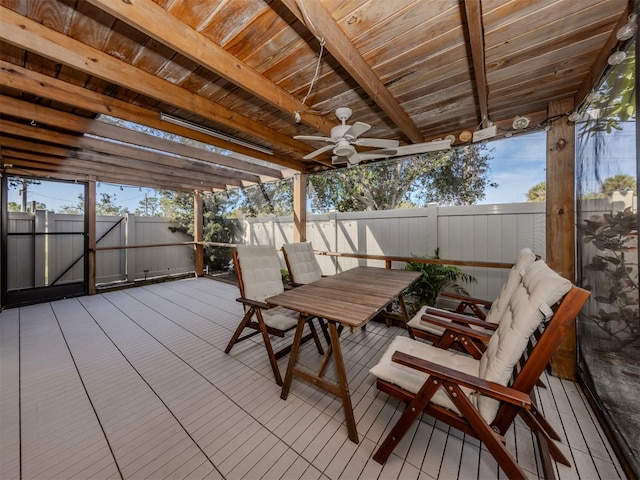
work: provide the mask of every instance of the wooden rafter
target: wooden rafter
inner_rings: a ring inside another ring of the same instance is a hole
[[[134,2],[114,2],[110,0],[87,0],[92,4],[128,24],[219,75],[241,88],[260,98],[279,109],[290,114],[293,122],[294,112],[299,111],[302,120],[325,134],[329,134],[333,125],[323,117],[304,113],[308,108],[302,102],[246,64],[241,61],[206,37],[179,20],[151,0],[138,0]]]
[[[150,97],[210,119],[218,123],[261,139],[271,145],[290,149],[303,155],[313,150],[306,145],[274,130],[257,121],[252,120],[156,76],[146,72],[35,22],[5,7],[0,7],[0,40],[36,53],[52,60]]]
[[[156,112],[103,95],[98,93],[0,60],[0,85],[12,88],[40,97],[98,113],[114,116],[129,121],[190,138],[266,161],[276,163],[294,169],[300,169],[299,164],[280,157],[275,159],[269,155],[243,147],[191,129],[171,124],[161,121]],[[277,178],[281,178],[282,173],[275,169],[255,164],[251,164],[242,169],[251,173]],[[231,156],[224,163],[220,159],[220,164],[224,166],[239,166]]]
[[[122,142],[178,155],[185,158],[179,158],[184,165],[200,166],[209,173],[256,183],[260,181],[260,176],[246,172],[253,164],[239,160],[234,160],[219,154],[165,139],[79,116],[9,97],[0,95],[0,114],[9,115],[26,120],[30,120],[39,125],[43,124],[80,133],[87,133]],[[281,171],[274,171],[274,178],[280,178]],[[209,165],[195,163],[188,159],[196,159]],[[222,168],[217,165],[225,165],[230,168]],[[157,157],[164,158],[164,154]]]
[[[127,169],[135,161],[144,162],[150,170],[159,167],[169,176],[174,175],[179,176],[182,172],[186,172],[202,181],[207,181],[213,184],[222,185],[240,185],[240,180],[231,173],[221,174],[222,168],[215,173],[211,173],[211,168],[205,168],[187,160],[118,143],[91,138],[67,134],[40,127],[34,127],[9,121],[4,119],[0,119],[0,129],[3,135],[0,139],[0,146],[16,146],[5,136],[10,135],[20,137],[25,142],[23,149],[39,152],[39,142],[45,142],[70,149],[68,156],[78,156],[72,152],[79,150],[86,150],[90,152],[98,152],[102,154],[92,159],[109,157],[118,160],[115,165],[117,170]]]
[[[292,13],[318,37],[324,39],[328,51],[353,78],[371,98],[412,142],[417,143],[423,142],[424,138],[415,124],[403,109],[337,24],[331,15],[319,1],[307,2],[300,4],[300,0],[281,0]]]
[[[467,28],[472,59],[474,76],[474,81],[478,105],[481,116],[481,121],[483,128],[489,127],[488,91],[485,58],[484,35],[482,17],[482,10],[480,0],[465,0],[464,4],[467,20],[466,24]]]

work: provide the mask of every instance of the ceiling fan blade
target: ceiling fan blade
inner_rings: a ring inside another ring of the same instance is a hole
[[[436,151],[443,150],[451,148],[451,142],[450,138],[445,140],[438,140],[430,142],[421,143],[403,146],[398,147],[396,156],[404,155],[408,155],[431,152]]]
[[[360,122],[356,122],[344,133],[344,137],[352,141],[362,134],[369,130],[371,127],[370,125]]]
[[[348,166],[354,166],[360,163],[361,162],[361,158],[357,151],[354,149],[353,153],[346,157]]]
[[[387,158],[395,157],[397,153],[393,150],[380,150],[379,153],[359,153],[361,161],[366,161]]]
[[[355,141],[355,144],[359,146],[369,147],[373,147],[389,149],[394,149],[399,146],[399,142],[396,140],[383,139],[371,138],[362,138]]]
[[[308,160],[313,158],[325,152],[334,148],[333,142],[332,144],[326,145],[304,156],[303,159]]]
[[[346,157],[333,155],[331,158],[332,160],[332,164],[335,165],[342,165],[348,162]]]
[[[321,141],[326,142],[333,143],[332,139],[328,137],[316,136],[311,136],[300,135],[292,137],[295,139],[298,140]]]

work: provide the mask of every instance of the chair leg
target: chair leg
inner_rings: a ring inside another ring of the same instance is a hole
[[[527,479],[528,477],[520,467],[507,449],[502,441],[503,437],[493,430],[480,415],[478,411],[471,403],[458,384],[444,381],[443,386],[444,390],[463,416],[467,421],[477,436],[485,445],[497,462],[507,475],[509,479]]]
[[[228,354],[231,350],[234,345],[238,340],[242,332],[255,312],[255,310],[252,306],[245,314],[243,318],[236,329],[225,350],[225,353]]]
[[[421,413],[443,382],[439,379],[429,379],[422,387],[405,409],[400,418],[387,436],[374,455],[373,459],[380,464],[384,464],[393,450],[402,439],[413,423]]]
[[[538,440],[539,446],[544,441],[544,446],[549,452],[552,458],[557,462],[570,467],[571,463],[559,448],[555,442],[551,437],[550,433],[544,426],[544,424],[548,424],[545,419],[544,422],[539,421],[543,416],[536,417],[529,411],[520,408],[518,412],[536,436]],[[554,435],[558,434],[549,426]]]
[[[259,327],[262,334],[265,346],[274,375],[277,385],[282,386],[282,380],[277,362],[276,356],[272,347],[266,325],[260,309],[256,309],[256,316],[258,320]]]

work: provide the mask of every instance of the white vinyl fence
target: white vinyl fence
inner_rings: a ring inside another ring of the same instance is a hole
[[[118,281],[131,281],[160,276],[179,274],[194,271],[193,246],[178,246],[154,247],[98,251],[96,255],[96,284]],[[171,228],[177,226],[165,218],[138,216],[128,214],[123,217],[98,216],[96,220],[96,235],[99,240],[97,247],[132,246],[186,242],[193,241],[192,237],[180,232],[173,232]]]
[[[8,255],[8,290],[51,285],[61,273],[65,273],[55,284],[82,281],[84,276],[84,235],[36,235],[9,236]],[[96,255],[96,284],[118,281],[130,281],[158,276],[190,272],[194,270],[193,246],[171,246],[98,251]],[[96,217],[97,247],[129,246],[185,242],[192,241],[190,236],[177,232],[172,232],[170,228],[175,226],[167,218],[143,217],[128,214],[124,216],[100,216]],[[34,213],[9,212],[8,233],[27,233],[84,232],[84,216],[40,211]]]
[[[520,249],[528,246],[545,258],[545,202],[453,207],[442,207],[432,204],[425,208],[382,211],[308,215],[307,240],[311,242],[315,250],[393,256],[432,256],[437,247],[441,259],[512,263]],[[293,220],[291,216],[281,217],[273,216],[245,219],[245,242],[249,244],[271,244],[278,248],[284,243],[293,242]],[[469,268],[465,267],[465,271],[478,278],[478,284],[464,285],[472,295],[482,298],[495,298],[506,278],[507,270],[501,269]],[[381,261],[317,256],[324,274],[330,274],[360,265],[385,266]],[[396,264],[392,268],[403,268],[403,264]]]
[[[307,239],[317,251],[408,257],[414,256],[432,256],[438,248],[440,258],[450,260],[513,263],[519,250],[527,246],[544,259],[546,258],[546,214],[544,201],[520,203],[450,207],[439,207],[433,203],[424,208],[381,211],[309,215],[307,219]],[[272,216],[245,219],[245,244],[272,244],[278,249],[285,243],[293,241],[293,217]],[[472,296],[491,299],[496,297],[508,274],[506,269],[467,267],[462,269],[477,278],[478,284],[464,285]],[[583,203],[583,218],[630,207],[637,212],[637,198],[631,193],[615,194],[607,199],[593,199]],[[382,261],[317,256],[324,274],[331,274],[360,265],[385,266]],[[403,268],[403,264],[395,263],[392,268]]]

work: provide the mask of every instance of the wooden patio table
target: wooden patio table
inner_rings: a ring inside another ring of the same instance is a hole
[[[289,361],[282,389],[281,398],[286,400],[294,376],[303,380],[308,381],[341,398],[350,441],[359,442],[339,339],[341,333],[344,327],[349,328],[352,332],[360,328],[377,315],[382,312],[395,300],[399,300],[402,316],[408,321],[406,307],[402,298],[403,291],[419,279],[422,274],[419,272],[360,266],[284,292],[266,299],[267,303],[284,307],[300,312]],[[327,321],[330,341],[330,345],[316,373],[295,364],[306,319],[314,316]],[[324,372],[332,355],[334,359],[336,368],[337,383],[324,379]]]

